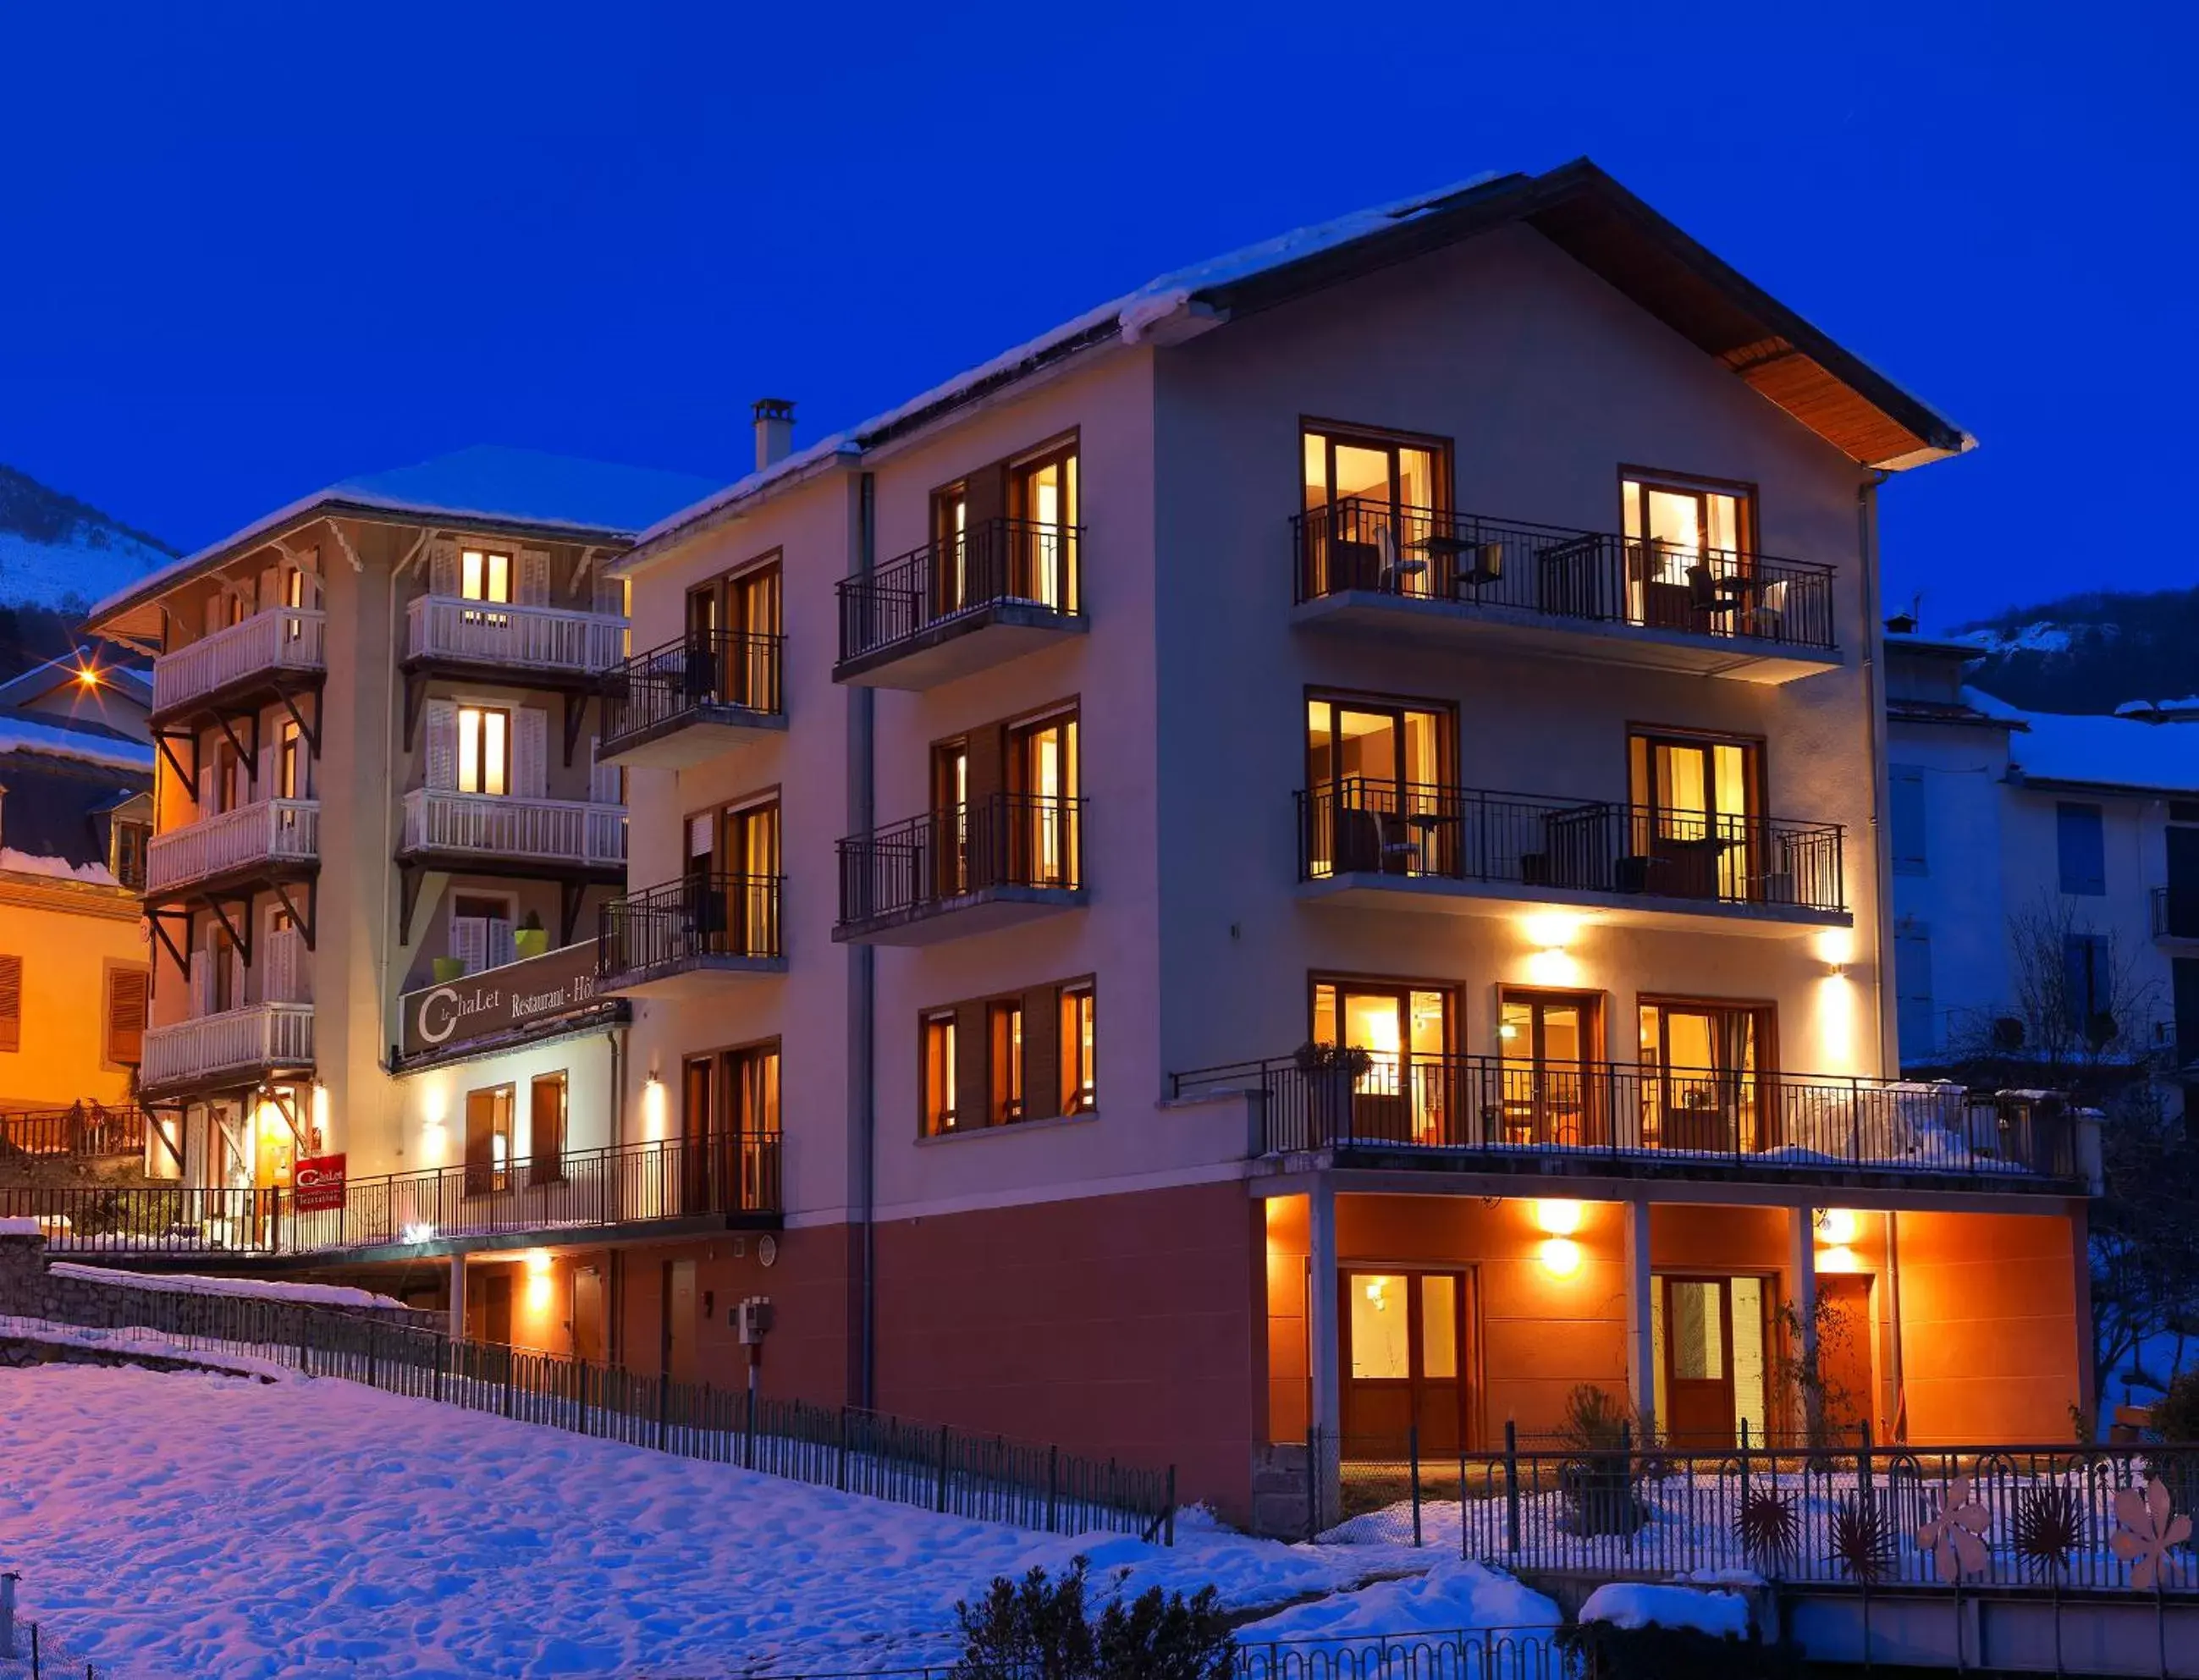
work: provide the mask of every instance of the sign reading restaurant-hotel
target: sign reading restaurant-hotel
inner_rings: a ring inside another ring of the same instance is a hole
[[[596,1001],[596,944],[588,941],[401,996],[400,1056],[406,1059],[456,1047],[469,1041],[507,1032],[582,1009]]]

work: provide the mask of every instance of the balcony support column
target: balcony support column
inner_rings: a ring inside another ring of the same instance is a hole
[[[1817,1380],[1818,1350],[1817,1292],[1815,1267],[1816,1210],[1805,1204],[1789,1210],[1789,1286],[1794,1322],[1790,1327],[1799,1344],[1791,1352],[1804,1376],[1799,1397],[1804,1415],[1797,1420],[1809,1439],[1817,1439],[1823,1420],[1822,1387]]]
[[[1651,1205],[1646,1194],[1637,1193],[1625,1202],[1624,1227],[1626,1319],[1626,1353],[1630,1402],[1643,1440],[1654,1439],[1657,1426],[1653,1304],[1654,1271],[1651,1237]]]
[[[1318,1490],[1319,1510],[1335,1514],[1339,1508],[1341,1441],[1340,1330],[1340,1287],[1335,1192],[1330,1176],[1317,1174],[1308,1193],[1309,1268],[1307,1309],[1310,1357],[1309,1408],[1309,1438],[1315,1444],[1314,1461],[1307,1467]]]
[[[464,1251],[456,1251],[450,1256],[449,1296],[447,1333],[452,1341],[461,1341],[465,1338],[467,1308],[467,1257]]]

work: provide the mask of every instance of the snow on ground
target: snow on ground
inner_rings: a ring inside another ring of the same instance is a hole
[[[1269,1642],[1352,1641],[1477,1630],[1556,1629],[1562,1619],[1555,1603],[1504,1574],[1479,1564],[1438,1554],[1438,1561],[1423,1574],[1382,1580],[1283,1610],[1276,1615],[1241,1626],[1237,1636],[1239,1644],[1256,1645]]]
[[[935,1514],[317,1379],[260,1383],[208,1374],[60,1366],[0,1373],[0,1564],[21,1571],[23,1602],[92,1659],[125,1675],[434,1677],[687,1674],[887,1668],[952,1656],[954,1602],[982,1595],[992,1579],[1088,1555],[1097,1583],[1188,1590],[1212,1583],[1228,1605],[1245,1610],[1354,1584],[1378,1569],[1425,1570],[1445,1560],[1391,1549],[1308,1549],[1248,1539],[1187,1513],[1173,1549],[1119,1536],[1047,1536]],[[1461,1580],[1429,1588],[1468,1607],[1496,1588]]]
[[[1748,1600],[1730,1591],[1708,1591],[1692,1587],[1616,1581],[1599,1586],[1582,1606],[1578,1619],[1584,1623],[1601,1621],[1629,1631],[1648,1626],[1697,1630],[1715,1636],[1747,1637],[1752,1621]]]
[[[51,1274],[155,1292],[251,1297],[311,1304],[404,1310],[405,1304],[394,1298],[358,1287],[246,1278],[215,1277],[184,1274],[148,1274],[57,1261],[48,1266]]]

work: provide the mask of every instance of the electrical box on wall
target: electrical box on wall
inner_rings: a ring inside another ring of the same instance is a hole
[[[774,1313],[770,1298],[762,1297],[750,1297],[739,1302],[734,1315],[737,1339],[741,1345],[760,1346],[773,1325]]]

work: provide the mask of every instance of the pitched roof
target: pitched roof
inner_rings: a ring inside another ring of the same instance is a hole
[[[1969,450],[1974,439],[1751,283],[1584,158],[1541,175],[1483,175],[1458,184],[1311,225],[1160,276],[903,403],[720,489],[641,532],[628,564],[718,522],[742,505],[838,459],[845,460],[1081,353],[1111,342],[1170,341],[1514,223],[1527,225],[1720,362],[1753,388],[1860,463],[1897,470]]]
[[[129,615],[187,580],[253,549],[288,529],[327,516],[394,516],[403,522],[484,527],[565,540],[623,545],[651,522],[710,491],[713,482],[685,475],[494,446],[477,446],[419,463],[347,478],[279,508],[100,602],[90,614],[89,627],[100,632],[126,628]]]

